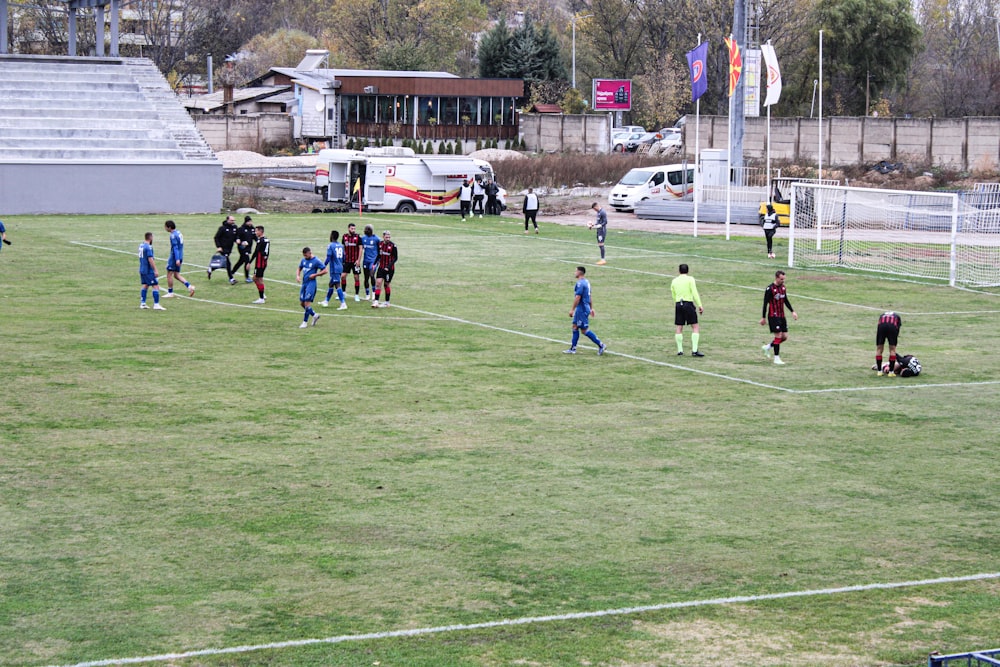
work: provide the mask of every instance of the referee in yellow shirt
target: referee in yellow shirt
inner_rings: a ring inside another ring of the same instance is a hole
[[[683,356],[683,327],[690,324],[692,328],[691,342],[692,346],[692,356],[697,357],[705,356],[698,349],[700,337],[698,319],[698,314],[703,313],[702,303],[698,292],[695,279],[688,274],[689,268],[687,264],[679,264],[679,274],[671,283],[671,291],[675,304],[675,318],[676,332],[675,337],[678,351],[676,356]]]

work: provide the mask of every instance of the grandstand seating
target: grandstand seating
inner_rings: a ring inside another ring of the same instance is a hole
[[[166,201],[151,207],[147,186],[157,183],[156,166],[169,175],[167,182],[174,190],[199,183],[204,191],[206,172],[219,187],[214,198],[193,204],[192,210],[217,210],[221,205],[221,166],[161,73],[150,60],[135,58],[92,58],[45,56],[0,55],[0,172],[5,167],[50,165],[37,176],[48,180],[49,193],[71,183],[92,181],[94,174],[101,174],[102,181],[128,185],[132,197],[144,199],[135,208],[124,201],[113,203],[114,212],[161,212]],[[84,202],[76,211],[70,201],[50,212],[99,212]],[[4,192],[0,202],[0,211],[15,213],[5,200],[16,199],[17,192]]]

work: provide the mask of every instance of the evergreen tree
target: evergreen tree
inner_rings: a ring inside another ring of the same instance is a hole
[[[511,35],[506,23],[505,19],[501,18],[499,22],[482,36],[477,52],[479,63],[479,76],[483,78],[507,78],[504,62],[508,61]]]

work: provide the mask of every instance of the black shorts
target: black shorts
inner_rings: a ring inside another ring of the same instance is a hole
[[[606,232],[606,228],[598,228],[596,232],[596,236],[598,244],[604,243],[605,239]]]
[[[768,322],[769,328],[772,333],[787,332],[788,330],[786,317],[768,317]]]
[[[693,302],[685,301],[675,302],[675,325],[681,326],[686,325],[693,325],[698,323],[698,319],[697,308]]]
[[[883,322],[878,325],[876,337],[876,345],[882,346],[888,340],[889,345],[895,347],[898,342],[899,328],[888,322]]]
[[[394,269],[384,269],[380,268],[377,270],[376,277],[377,279],[381,279],[387,284],[391,283],[394,273]]]
[[[351,264],[345,264],[343,274],[353,273],[355,275],[361,275],[361,268],[358,263],[353,263]]]

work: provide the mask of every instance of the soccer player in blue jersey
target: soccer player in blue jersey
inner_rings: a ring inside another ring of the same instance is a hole
[[[144,234],[144,242],[140,244],[138,253],[140,278],[142,287],[140,309],[148,309],[149,307],[146,302],[148,288],[152,286],[154,303],[153,310],[166,310],[159,303],[160,298],[157,272],[152,244],[153,235],[150,231]]]
[[[360,243],[363,249],[363,254],[362,261],[364,280],[364,286],[366,295],[365,300],[371,300],[376,284],[377,264],[379,253],[378,248],[380,241],[379,237],[375,235],[373,226],[369,224],[365,226],[364,233],[361,237]],[[369,289],[370,284],[371,292]]]
[[[606,349],[606,344],[601,341],[594,333],[589,330],[589,317],[595,315],[592,305],[591,289],[589,281],[585,278],[586,268],[582,266],[577,266],[575,276],[577,280],[574,291],[575,295],[573,305],[569,315],[572,319],[572,339],[571,346],[563,352],[569,354],[576,354],[581,331],[588,338],[598,346],[598,355],[603,355]]]
[[[180,272],[183,260],[183,237],[180,231],[176,229],[176,224],[171,220],[167,220],[164,224],[165,229],[169,235],[170,250],[167,262],[167,284],[168,290],[163,298],[171,298],[175,296],[173,292],[173,284],[175,276],[189,291],[189,296],[194,296],[195,291],[195,287],[182,276]]]
[[[302,249],[303,258],[300,262],[296,275],[296,281],[302,285],[300,291],[300,303],[304,310],[304,318],[299,328],[307,328],[311,316],[313,327],[317,323],[320,315],[314,311],[311,305],[315,298],[317,288],[316,278],[328,272],[323,261],[313,255],[309,246]]]
[[[344,292],[341,285],[341,279],[343,272],[345,247],[338,242],[339,232],[333,229],[330,234],[330,243],[327,250],[326,260],[324,264],[328,269],[330,278],[326,298],[321,303],[321,307],[328,307],[330,298],[336,291],[340,304],[338,311],[347,309]]]

